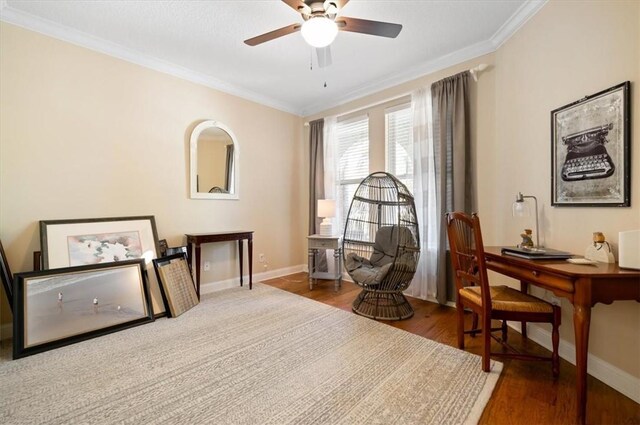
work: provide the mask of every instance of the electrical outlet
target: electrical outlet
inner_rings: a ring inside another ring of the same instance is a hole
[[[261,253],[260,253],[258,258],[260,263],[264,263],[265,261],[265,254]]]
[[[204,263],[203,270],[206,271],[210,271],[211,265],[209,261],[205,261]]]

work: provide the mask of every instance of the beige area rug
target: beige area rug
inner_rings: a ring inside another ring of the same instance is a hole
[[[254,289],[236,288],[207,294],[200,305],[175,319],[160,319],[153,323],[18,360],[10,360],[10,350],[5,347],[0,354],[0,424],[121,424],[456,424],[477,422],[500,374],[501,363],[493,363],[493,373],[482,373],[479,357],[388,326],[266,285],[255,284]]]

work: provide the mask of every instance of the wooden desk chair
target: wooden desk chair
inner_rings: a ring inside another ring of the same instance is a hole
[[[535,297],[521,292],[507,286],[489,286],[479,219],[476,213],[470,216],[460,212],[447,213],[447,228],[457,293],[456,302],[458,347],[464,350],[464,335],[481,333],[483,339],[482,366],[485,372],[489,371],[490,356],[507,356],[523,360],[542,360],[551,361],[553,376],[557,377],[559,373],[559,357],[558,353],[559,335],[558,329],[561,322],[560,308]],[[506,321],[552,323],[552,340],[553,350],[551,358],[520,353],[506,343],[507,339]],[[464,331],[464,308],[469,308],[473,313],[472,330]],[[490,352],[491,336],[512,352]],[[498,328],[491,328],[491,319],[502,320],[502,326]],[[502,332],[502,339],[498,338],[491,333],[498,330]],[[482,324],[481,329],[477,328],[478,314],[481,318]]]

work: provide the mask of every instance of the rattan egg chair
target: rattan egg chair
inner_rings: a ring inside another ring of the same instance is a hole
[[[420,253],[419,234],[414,198],[405,185],[394,176],[384,172],[376,172],[365,178],[356,189],[346,221],[343,239],[343,255],[345,267],[354,282],[363,288],[361,292],[353,303],[352,308],[355,313],[369,318],[385,320],[402,320],[413,316],[413,309],[402,292],[409,286],[416,270]]]

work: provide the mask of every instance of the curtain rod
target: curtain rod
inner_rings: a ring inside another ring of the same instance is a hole
[[[369,104],[341,113],[340,115],[346,115],[357,112],[361,110],[367,109],[378,106],[382,104],[394,101],[411,94],[414,91],[410,91],[401,94],[393,98]],[[474,81],[477,82],[478,80],[478,74],[488,68],[488,64],[482,63],[472,68],[468,69],[468,71],[471,75]],[[309,126],[309,122],[304,122],[304,126],[307,127]]]

